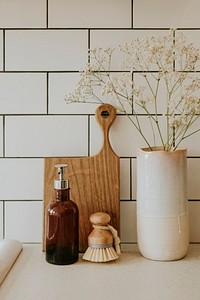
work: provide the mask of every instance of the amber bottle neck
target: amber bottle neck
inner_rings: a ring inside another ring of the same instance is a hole
[[[66,201],[70,200],[69,191],[70,189],[69,188],[67,189],[57,190],[56,188],[54,191],[55,195],[54,199],[56,199],[53,201],[60,202]]]

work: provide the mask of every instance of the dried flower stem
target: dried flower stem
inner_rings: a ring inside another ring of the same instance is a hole
[[[115,106],[118,111],[126,115],[133,125],[135,129],[139,132],[148,147],[152,149],[151,143],[149,139],[149,134],[146,136],[141,125],[140,113],[146,114],[150,122],[154,146],[156,146],[156,139],[159,138],[159,145],[161,144],[166,151],[175,151],[182,141],[199,131],[200,129],[194,130],[188,133],[200,115],[200,99],[198,94],[200,90],[200,78],[194,76],[194,72],[200,62],[200,51],[191,44],[186,43],[184,35],[173,30],[169,35],[161,36],[146,37],[141,40],[137,39],[133,41],[119,45],[120,54],[124,56],[121,62],[121,68],[124,72],[115,74],[111,71],[113,55],[116,55],[116,49],[107,48],[109,49],[97,48],[89,51],[89,62],[84,71],[81,72],[80,79],[73,93],[66,96],[66,103],[110,103]],[[134,77],[141,76],[145,85],[137,85]],[[166,119],[164,132],[160,121],[160,116],[162,114]],[[161,106],[158,102],[165,100],[161,111]]]

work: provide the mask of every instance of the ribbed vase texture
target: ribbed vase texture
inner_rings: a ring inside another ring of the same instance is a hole
[[[137,149],[137,230],[138,246],[141,253],[144,257],[155,260],[160,260],[164,261],[177,260],[183,258],[187,253],[189,242],[189,219],[188,212],[187,189],[187,149],[181,149],[171,152],[164,151],[161,147],[155,147],[152,152],[149,148]]]

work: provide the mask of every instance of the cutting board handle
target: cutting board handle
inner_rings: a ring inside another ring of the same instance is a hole
[[[109,141],[109,130],[111,125],[115,119],[116,117],[116,110],[112,105],[108,104],[102,104],[97,108],[95,113],[96,119],[98,123],[99,124],[103,134],[104,142],[103,148],[110,147],[112,150],[112,148]]]

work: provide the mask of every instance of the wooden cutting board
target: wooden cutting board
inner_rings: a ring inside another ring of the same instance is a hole
[[[115,119],[116,115],[116,111],[114,107],[107,104],[103,104],[96,109],[96,119],[98,122],[103,134],[103,147],[97,155],[89,157],[71,157],[45,158],[44,167],[44,195],[43,204],[44,208],[43,223],[43,250],[45,250],[45,212],[47,204],[52,201],[54,196],[53,183],[55,178],[57,178],[55,164],[68,164],[69,167],[64,169],[64,178],[68,179],[69,181],[71,200],[75,201],[79,209],[79,251],[84,253],[88,246],[88,236],[92,230],[91,225],[89,221],[89,217],[92,213],[101,211],[107,213],[111,216],[111,220],[110,224],[120,233],[120,191],[119,168],[119,158],[113,150],[109,141],[109,130],[111,125]]]

